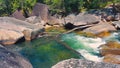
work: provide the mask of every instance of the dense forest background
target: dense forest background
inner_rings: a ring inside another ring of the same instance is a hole
[[[106,5],[111,4],[119,3],[120,1],[120,0],[0,0],[0,16],[7,16],[11,15],[14,11],[20,8],[21,10],[22,8],[23,13],[26,12],[26,11],[30,13],[31,12],[33,7],[37,2],[42,3],[49,5],[51,15],[52,14],[58,14],[63,13],[67,14],[74,13],[76,14],[80,12],[86,11],[92,9],[100,9],[105,7]]]

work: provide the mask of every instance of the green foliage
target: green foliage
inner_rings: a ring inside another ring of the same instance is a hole
[[[20,8],[25,11],[29,11],[28,12],[32,9],[32,5],[33,7],[36,2],[36,0],[0,0],[0,7],[1,5],[0,10],[0,16],[6,15],[10,15],[16,10],[19,8]]]
[[[75,14],[80,12],[84,10],[97,9],[103,8],[108,4],[116,3],[120,3],[120,0],[0,0],[0,7],[1,5],[0,10],[0,16],[5,15],[9,15],[13,13],[16,9],[21,8],[24,12],[29,13],[30,13],[31,10],[35,3],[38,2],[43,3],[49,5],[51,13],[52,14],[57,14],[55,13],[60,14],[67,15],[65,14],[75,13]]]
[[[50,11],[51,9],[52,13],[56,14],[54,13],[62,13],[66,14],[73,13],[78,13],[82,11],[84,9],[88,9],[86,10],[93,9],[99,9],[105,7],[108,3],[109,2],[113,1],[111,0],[42,0],[41,2],[46,4],[50,6]],[[112,0],[116,2],[120,0]]]

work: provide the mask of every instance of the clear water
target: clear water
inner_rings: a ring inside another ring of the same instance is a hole
[[[71,34],[67,34],[62,36],[62,41],[67,43],[70,47],[77,51],[86,59],[94,61],[98,61],[98,62],[102,61],[102,58],[99,53],[99,49],[98,49],[100,45],[105,44],[105,41],[100,38],[91,38],[85,37],[78,35],[77,35],[73,33]]]
[[[18,44],[10,48],[11,49],[18,52],[23,56],[29,60],[32,64],[34,68],[51,68],[51,66],[52,66],[58,62],[66,59],[72,58],[76,58],[83,59],[83,57],[86,59],[94,61],[96,61],[100,62],[102,59],[102,58],[99,53],[98,48],[100,45],[105,44],[105,41],[111,38],[115,38],[115,41],[117,37],[115,34],[115,37],[113,36],[103,39],[99,38],[90,38],[78,35],[74,33],[72,33],[70,34],[61,35],[61,37],[57,38],[57,40],[54,37],[42,37],[34,40],[30,42],[24,42],[20,44]],[[69,47],[65,47],[67,46],[62,43],[68,44],[66,45]],[[79,54],[75,52],[79,52],[81,54]],[[60,41],[62,42],[60,42],[56,41],[59,40]],[[73,51],[74,49],[76,51]],[[72,48],[73,50],[71,50]]]
[[[37,39],[36,39],[30,42],[24,42],[20,44],[18,44],[12,47],[10,46],[11,48],[10,49],[18,52],[24,57],[28,59],[31,63],[33,66],[33,68],[50,68],[58,62],[66,59],[75,58],[81,58],[81,56],[73,51],[72,51],[63,45],[54,40],[54,38],[52,37],[45,37]]]

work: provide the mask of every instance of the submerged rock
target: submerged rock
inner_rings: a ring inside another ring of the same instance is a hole
[[[16,43],[19,39],[24,37],[28,37],[26,33],[25,35],[23,31],[25,30],[30,31],[28,35],[30,35],[30,41],[32,39],[32,35],[34,37],[35,36],[41,32],[43,32],[43,26],[39,27],[24,21],[19,20],[11,17],[0,17],[0,43],[4,45],[8,44],[12,44]]]
[[[95,62],[86,60],[74,59],[67,59],[69,60],[65,60],[58,63],[51,68],[120,68],[120,65],[116,64],[113,64],[101,62]]]
[[[24,58],[17,54],[12,52],[7,49],[3,47],[2,46],[1,44],[0,47],[0,68],[33,68],[31,64],[32,63],[28,63],[30,62],[28,61]]]
[[[107,37],[111,35],[109,31],[104,31],[102,32],[101,32],[97,34],[96,35],[96,36],[100,37],[104,38],[102,37]]]
[[[103,61],[106,62],[111,63],[120,64],[120,55],[115,55],[109,54],[105,56],[104,57]]]
[[[100,51],[101,55],[108,55],[109,54],[120,55],[120,44],[117,42],[111,41],[105,44],[100,46]]]

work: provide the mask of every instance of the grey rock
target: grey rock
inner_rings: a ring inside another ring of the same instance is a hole
[[[46,23],[48,20],[48,14],[49,14],[48,10],[48,6],[44,4],[40,3],[36,3],[34,7],[33,8],[33,14],[32,12],[33,16],[40,16],[42,20],[44,20]]]
[[[120,28],[120,21],[113,21],[112,23],[116,28]]]
[[[99,17],[98,17],[94,15],[88,14],[83,14],[81,13],[75,17],[73,24],[77,26],[82,25],[91,24],[98,23],[100,21]]]
[[[0,46],[0,68],[33,68],[30,62],[18,54],[10,51],[1,45]]]
[[[29,36],[24,35],[23,31],[26,30],[31,31],[29,32],[30,34],[28,35],[32,35],[30,37],[30,40],[33,35],[34,37],[33,33],[40,34],[37,32],[43,32],[43,26],[39,26],[39,27],[24,21],[19,20],[11,17],[0,17],[0,43],[5,45],[8,44],[12,44],[16,43],[19,39],[25,36],[27,37]]]
[[[52,25],[60,25],[60,22],[59,21],[56,17],[50,16],[49,15],[47,24]]]
[[[40,16],[33,16],[26,18],[26,20],[25,21],[38,26],[40,25],[43,26],[47,23],[46,22],[42,20]]]
[[[102,33],[100,32],[107,31],[116,31],[116,28],[112,25],[107,22],[100,22],[100,23],[93,26],[82,31],[87,32],[89,32],[95,34]]]
[[[17,19],[21,20],[25,20],[25,19],[24,15],[23,15],[21,10],[16,10],[11,16]]]
[[[90,14],[81,13],[77,15],[71,14],[69,15],[60,21],[64,24],[67,24],[69,22],[76,26],[84,25],[89,24],[95,24],[99,22],[100,20],[101,19],[97,16]]]
[[[53,66],[51,67],[54,68],[120,68],[120,65],[116,64],[113,64],[101,62],[95,62],[86,60],[78,59],[67,59],[69,60],[65,60],[60,62]]]

